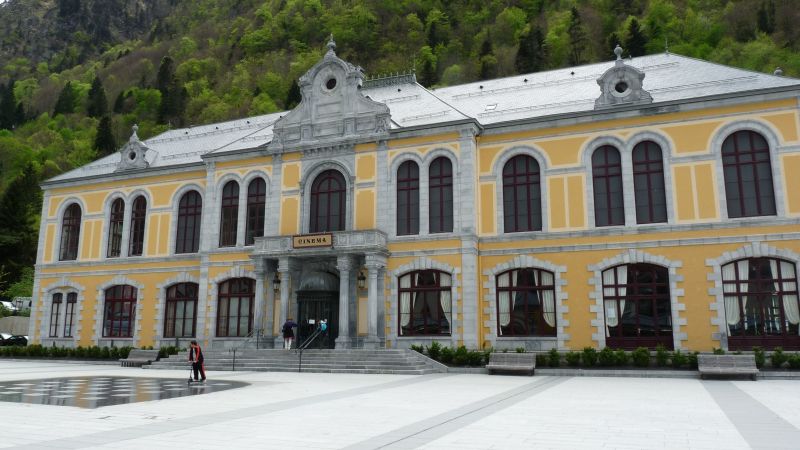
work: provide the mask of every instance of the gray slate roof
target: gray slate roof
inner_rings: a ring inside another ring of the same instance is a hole
[[[596,80],[608,69],[614,65],[614,61],[598,63],[429,90],[405,77],[398,77],[398,82],[367,83],[361,92],[373,100],[386,104],[390,108],[393,129],[427,126],[472,118],[484,125],[563,114],[594,111],[594,102],[601,94]],[[653,97],[653,105],[665,102],[690,100],[710,96],[785,87],[800,87],[800,80],[739,69],[673,54],[665,53],[632,59],[625,62],[645,72],[644,87]],[[214,124],[171,130],[144,141],[150,150],[147,159],[151,169],[202,162],[201,154],[217,154],[260,147],[270,143],[273,123],[288,112],[282,112]],[[114,154],[48,180],[53,182],[112,174],[121,156]]]

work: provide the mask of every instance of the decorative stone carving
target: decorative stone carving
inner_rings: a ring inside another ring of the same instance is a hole
[[[151,150],[142,142],[139,139],[137,135],[138,127],[139,126],[135,125],[132,128],[132,134],[129,140],[120,150],[120,161],[116,170],[116,171],[120,171],[132,169],[141,169],[149,167],[149,164],[146,159],[146,153]]]
[[[335,43],[331,36],[325,56],[298,80],[302,99],[298,106],[275,123],[273,130],[273,139],[267,148],[270,153],[279,154],[289,150],[313,151],[319,147],[325,152],[352,152],[352,144],[369,140],[373,141],[388,136],[388,126],[390,115],[388,106],[365,97],[360,91],[364,78],[363,70],[337,57],[335,53]]]
[[[601,95],[595,102],[595,109],[599,109],[608,108],[620,105],[637,104],[647,104],[653,101],[651,96],[643,87],[644,72],[630,65],[626,65],[621,56],[623,50],[618,44],[614,50],[616,57],[615,66],[607,70],[597,81],[601,89]]]

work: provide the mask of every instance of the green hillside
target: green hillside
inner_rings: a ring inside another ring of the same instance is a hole
[[[333,33],[339,56],[363,67],[368,76],[415,70],[420,84],[433,87],[612,59],[612,48],[619,42],[630,57],[665,51],[769,73],[780,65],[788,77],[800,75],[800,11],[795,0],[360,0],[7,0],[0,5],[0,292],[11,287],[17,294],[29,289],[26,279],[34,262],[41,202],[37,182],[115,151],[128,138],[132,124],[139,124],[139,135],[146,138],[172,127],[212,122],[289,109],[300,100],[294,81],[322,56],[328,36]]]

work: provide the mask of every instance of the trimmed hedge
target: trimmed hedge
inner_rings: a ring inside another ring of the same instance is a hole
[[[128,354],[134,348],[129,346],[117,347],[99,347],[97,346],[85,347],[80,346],[73,348],[50,346],[47,347],[37,344],[26,346],[10,346],[0,347],[0,357],[34,357],[57,358],[82,359],[93,359],[100,360],[107,359],[114,360],[127,358]],[[159,357],[162,358],[173,354],[177,354],[181,349],[177,347],[169,346],[159,348]],[[152,347],[143,347],[143,349],[152,349]]]

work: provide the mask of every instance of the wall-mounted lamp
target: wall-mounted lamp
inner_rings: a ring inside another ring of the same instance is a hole
[[[360,290],[362,290],[366,288],[366,278],[363,273],[364,272],[359,271],[359,274],[357,278],[357,285]]]
[[[280,292],[280,288],[281,280],[279,275],[280,274],[276,272],[274,277],[272,281],[274,294],[278,294]]]

